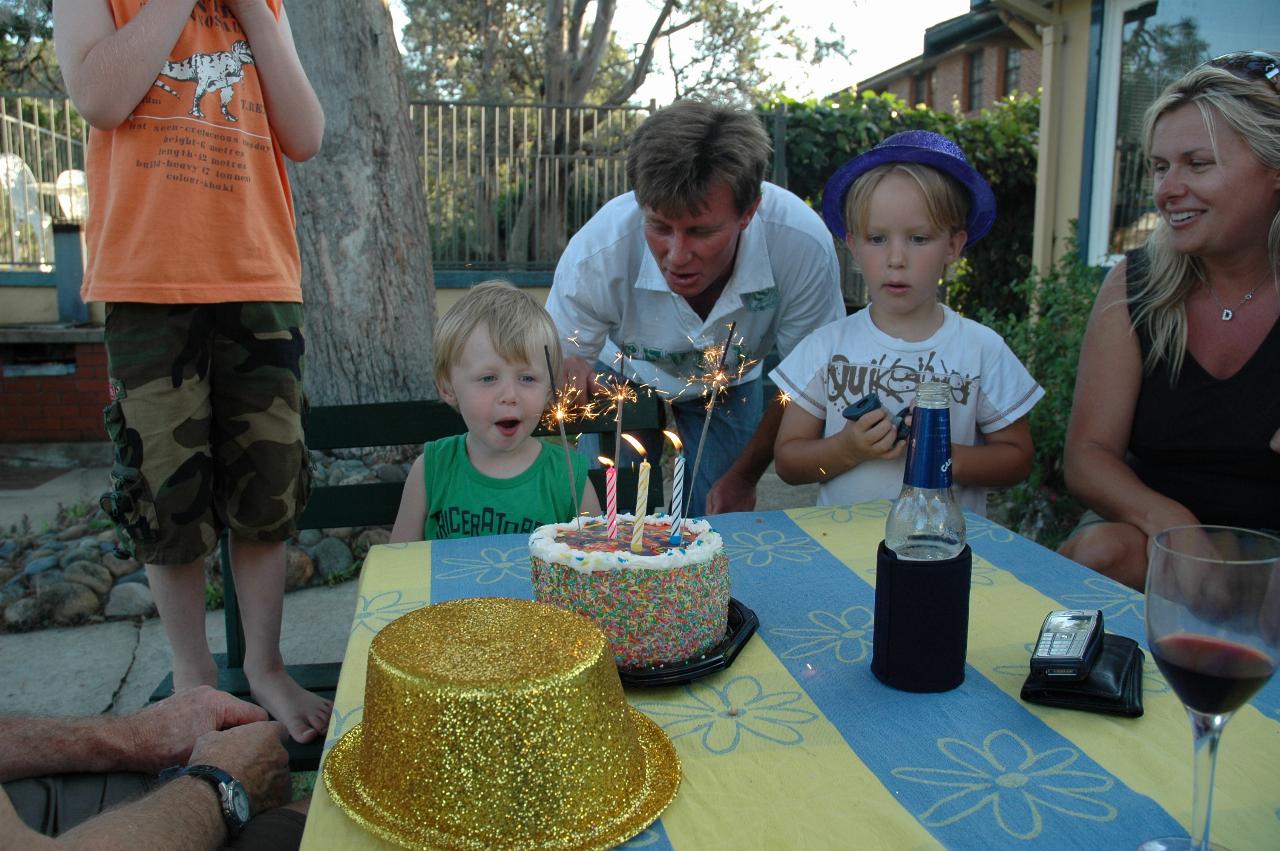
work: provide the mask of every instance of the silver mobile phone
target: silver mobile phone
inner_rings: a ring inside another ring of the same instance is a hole
[[[1031,671],[1050,678],[1068,681],[1085,679],[1100,653],[1104,631],[1102,610],[1060,610],[1050,612],[1043,622],[1037,643],[1030,660]]]

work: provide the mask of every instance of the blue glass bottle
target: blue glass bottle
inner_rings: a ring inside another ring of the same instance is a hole
[[[923,561],[951,559],[960,554],[965,545],[965,523],[963,514],[951,487],[951,447],[949,421],[950,389],[944,382],[921,382],[917,392],[907,455],[903,487],[888,516],[885,533],[885,544],[900,560]]]

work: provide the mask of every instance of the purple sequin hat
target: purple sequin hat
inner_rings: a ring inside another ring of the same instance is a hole
[[[970,194],[970,207],[965,227],[967,237],[966,248],[984,236],[994,224],[996,209],[995,197],[988,183],[969,163],[960,147],[949,138],[930,131],[915,130],[897,133],[887,138],[868,151],[850,160],[840,167],[825,184],[823,195],[822,212],[826,225],[838,239],[844,240],[846,235],[843,207],[846,195],[858,177],[876,166],[901,162],[913,162],[933,167],[958,181]]]

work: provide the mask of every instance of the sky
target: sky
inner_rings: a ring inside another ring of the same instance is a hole
[[[802,35],[830,37],[828,28],[834,25],[852,53],[848,61],[837,58],[816,66],[793,62],[774,62],[770,68],[776,78],[783,82],[785,95],[798,99],[822,96],[846,87],[916,56],[922,52],[924,30],[929,26],[965,13],[971,5],[968,0],[796,0],[776,0],[777,5]],[[656,15],[651,0],[620,0],[613,26],[620,44],[643,41]],[[655,61],[655,69],[632,100],[643,102],[653,99],[660,103],[669,102],[673,96],[671,80],[661,74]],[[393,0],[391,7],[398,39],[404,20],[398,0]],[[832,7],[838,7],[841,13],[833,18]]]

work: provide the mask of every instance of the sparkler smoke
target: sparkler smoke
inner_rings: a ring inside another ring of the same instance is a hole
[[[568,473],[575,510],[575,522],[576,528],[581,529],[581,516],[582,512],[579,492],[576,486],[576,478],[573,471],[572,459],[564,422],[566,411],[566,401],[560,397],[556,384],[555,372],[548,346],[544,346],[544,352],[546,359],[552,391],[552,414],[558,425],[566,457],[566,468]]]

